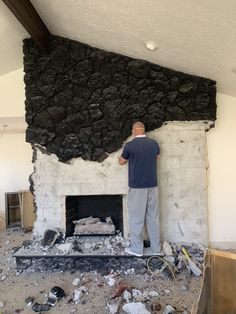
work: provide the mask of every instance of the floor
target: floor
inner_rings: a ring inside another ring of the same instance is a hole
[[[0,310],[1,314],[24,313],[33,313],[32,309],[26,305],[25,299],[30,296],[34,297],[37,302],[42,303],[46,302],[50,289],[55,285],[64,289],[66,297],[58,302],[55,306],[50,309],[48,313],[59,313],[63,314],[74,313],[105,314],[110,312],[106,304],[112,301],[111,297],[117,284],[120,280],[125,281],[129,287],[145,292],[156,291],[159,295],[151,298],[143,302],[150,313],[162,313],[167,303],[177,308],[178,313],[190,313],[193,304],[197,302],[199,292],[201,283],[201,278],[191,277],[188,291],[182,291],[179,282],[176,284],[170,279],[148,274],[112,274],[115,283],[112,287],[106,277],[94,272],[82,274],[78,271],[68,272],[46,273],[18,273],[15,268],[15,264],[14,260],[11,256],[13,249],[21,245],[23,241],[31,238],[31,233],[26,233],[19,231],[0,231],[0,305],[4,306]],[[80,282],[85,282],[87,292],[84,294],[80,304],[76,304],[73,300],[73,292],[77,289],[72,283],[75,278],[80,278]],[[120,301],[121,303],[118,313],[126,313],[121,309],[125,301],[120,297],[111,302]],[[159,303],[162,309],[156,312],[151,309],[155,303]]]

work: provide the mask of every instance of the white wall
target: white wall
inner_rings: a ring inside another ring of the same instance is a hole
[[[2,217],[5,210],[5,203],[4,192],[12,192],[20,190],[28,190],[29,186],[28,177],[33,171],[33,166],[31,162],[32,156],[32,152],[31,145],[25,142],[25,134],[4,134],[0,139],[0,203],[0,214]]]
[[[32,157],[32,152],[31,145],[25,142],[25,135],[23,130],[18,134],[8,134],[4,133],[0,138],[0,217],[4,216],[5,208],[5,198],[4,193],[7,192],[16,191],[20,189],[29,189],[28,177],[33,170],[33,166],[31,161]],[[0,117],[23,117],[25,114],[25,107],[24,105],[25,95],[23,77],[23,69],[18,70],[0,77]],[[0,225],[2,220],[1,218]]]
[[[2,76],[0,76],[0,117],[16,117],[25,115],[25,105],[24,107],[25,94],[23,76],[23,69],[18,70]]]
[[[236,98],[221,94],[218,94],[217,101],[218,105],[217,114],[217,119],[215,128],[209,131],[207,137],[208,153],[209,167],[208,180],[209,184],[208,191],[209,221],[209,237],[214,246],[226,248],[236,248]]]

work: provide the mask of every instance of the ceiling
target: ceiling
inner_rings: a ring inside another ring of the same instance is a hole
[[[225,1],[219,0],[132,0],[39,0],[31,0],[36,9],[51,33],[80,41],[96,47],[133,57],[147,60],[154,63],[184,72],[210,78],[216,80],[218,91],[236,97],[236,0],[230,0]],[[1,38],[0,55],[0,75],[13,71],[23,66],[22,55],[22,39],[28,36],[25,30],[15,19],[2,2],[0,2],[0,34]],[[145,46],[146,41],[154,41],[157,45],[157,50],[149,51]]]

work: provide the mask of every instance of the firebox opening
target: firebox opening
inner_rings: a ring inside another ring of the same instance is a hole
[[[72,236],[74,232],[75,226],[73,222],[75,220],[86,218],[91,216],[95,218],[97,217],[101,219],[104,223],[107,217],[111,217],[114,224],[116,230],[120,230],[123,235],[123,204],[122,195],[87,195],[85,196],[66,196],[66,236]]]

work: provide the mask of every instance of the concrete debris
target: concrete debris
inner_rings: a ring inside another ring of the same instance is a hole
[[[108,304],[107,302],[107,306],[109,310],[109,312],[110,314],[114,314],[118,313],[121,302],[119,298],[118,300],[111,300]]]
[[[128,303],[131,299],[131,297],[132,297],[130,292],[126,290],[123,292],[123,299],[126,300],[124,301]]]
[[[162,246],[163,251],[166,256],[171,256],[173,253],[171,246],[168,242],[164,242]]]
[[[74,289],[73,297],[74,295],[73,300],[75,303],[76,304],[77,304],[81,303],[83,295],[84,295],[84,292],[82,290],[76,289],[75,291]]]
[[[164,259],[170,263],[173,264],[175,263],[175,259],[174,256],[165,256]]]
[[[145,300],[145,301],[150,300],[150,296],[148,292],[146,291],[143,292],[143,296]]]
[[[158,297],[159,295],[160,294],[156,291],[152,291],[148,292],[148,295],[151,297]]]
[[[132,292],[132,296],[134,300],[134,301],[139,302],[144,302],[146,299],[142,292],[141,291],[136,289],[132,289],[131,294]]]
[[[79,290],[83,292],[84,293],[88,292],[88,288],[84,285],[82,286],[80,286]]]
[[[132,289],[131,293],[132,293],[133,298],[137,298],[135,297],[140,296],[142,295],[142,292],[140,290],[136,289]]]
[[[58,231],[56,230],[52,230],[48,229],[44,232],[44,236],[42,240],[41,241],[41,245],[44,246],[49,246],[49,247],[54,245],[57,240],[61,235],[62,234]]]
[[[144,304],[140,302],[130,302],[132,303],[128,303],[124,305],[123,305],[122,309],[126,312],[124,313],[133,314],[151,314],[146,308]]]
[[[176,310],[173,306],[169,305],[166,305],[166,306],[162,314],[171,314],[176,312]]]
[[[169,289],[165,289],[164,291],[167,295],[168,294],[171,292]]]
[[[110,274],[106,276],[104,276],[104,277],[106,281],[109,286],[115,286],[113,285],[117,282],[116,281],[114,278],[114,274]]]
[[[119,281],[121,282],[118,282],[114,290],[114,292],[111,297],[112,298],[120,297],[124,291],[127,291],[129,293],[127,290],[131,290],[130,289],[129,285],[125,282],[123,281]]]
[[[56,247],[58,250],[64,253],[68,253],[72,251],[73,244],[71,243],[64,243],[62,244],[57,244]]]
[[[36,302],[32,305],[32,310],[35,312],[42,312],[49,311],[51,307],[49,304],[40,304]]]
[[[0,307],[1,309],[4,308],[5,305],[4,302],[0,301]]]
[[[80,282],[80,278],[75,278],[72,283],[73,286],[79,286]]]

